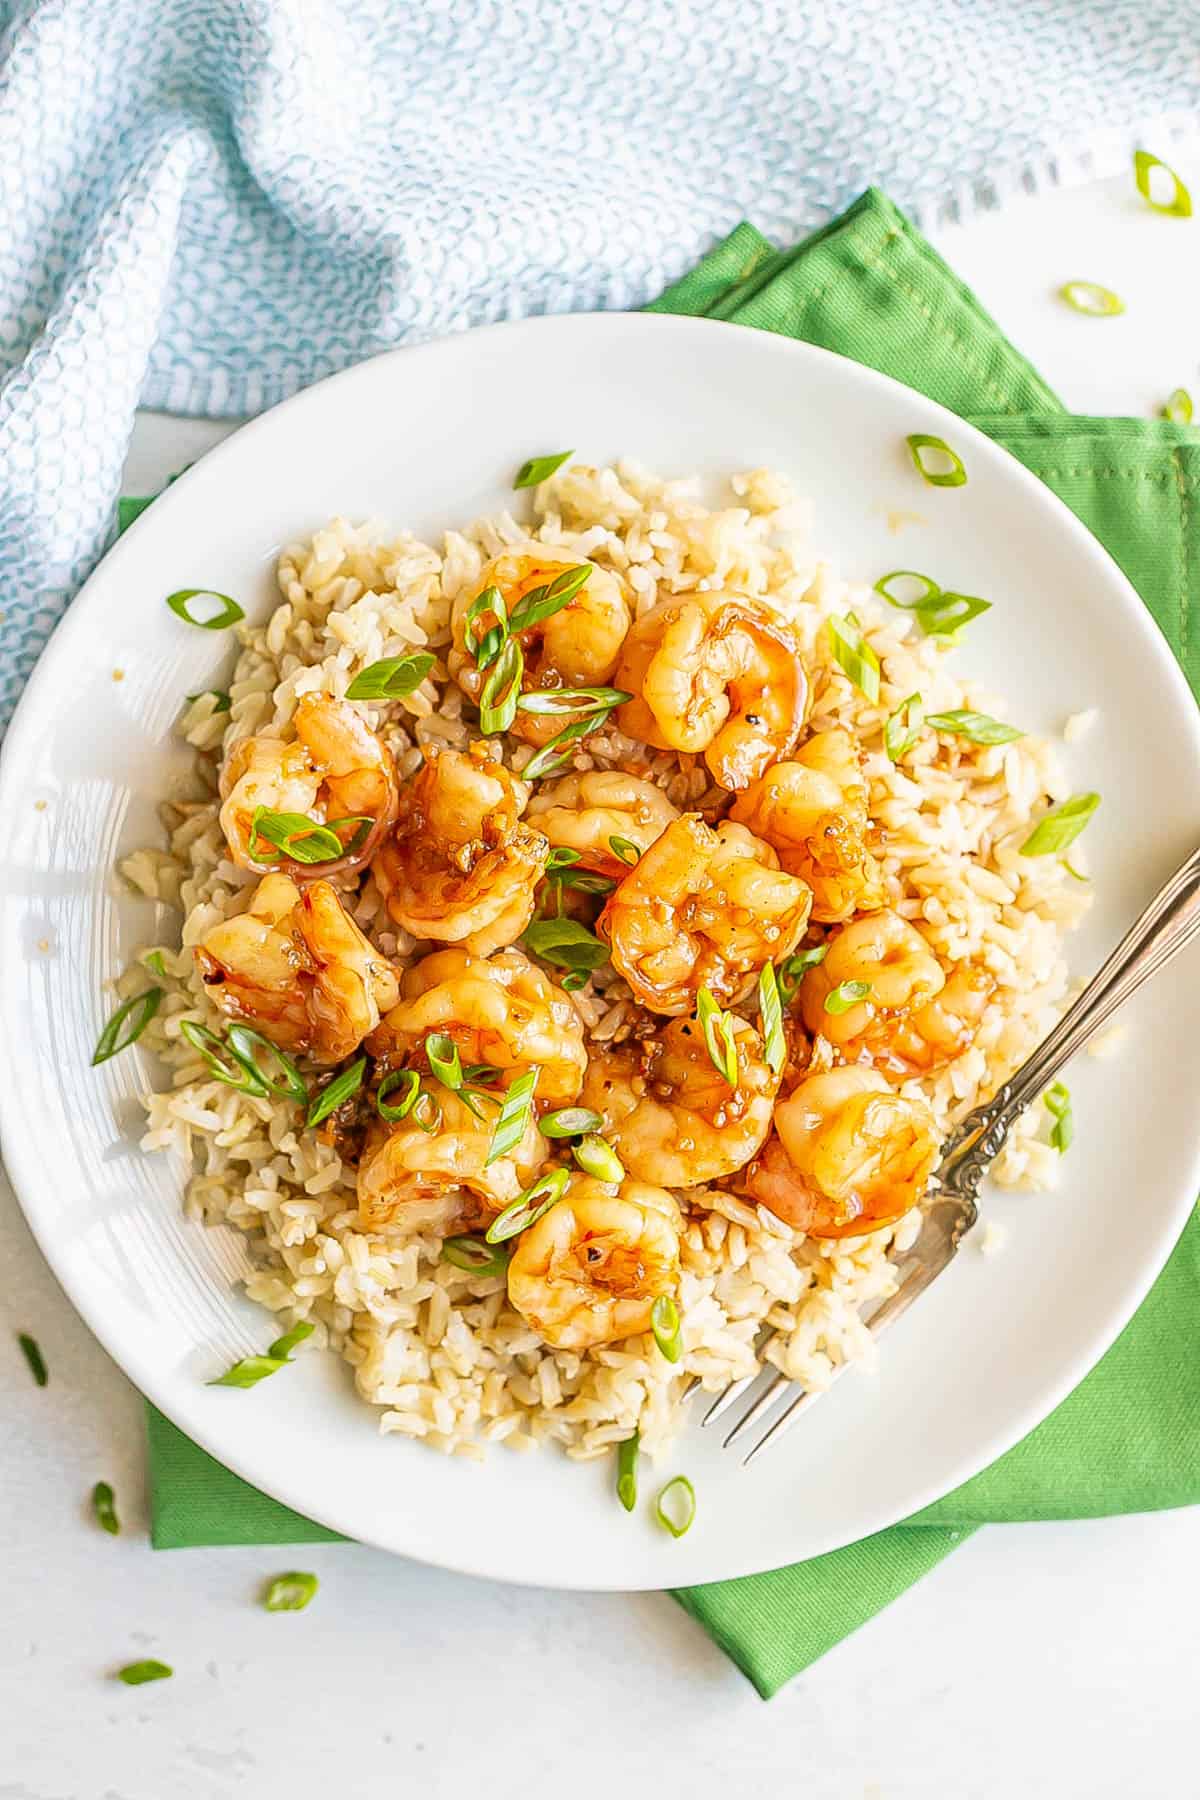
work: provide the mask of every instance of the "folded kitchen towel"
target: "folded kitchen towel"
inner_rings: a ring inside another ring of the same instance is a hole
[[[749,225],[742,225],[696,269],[654,303],[654,309],[703,315],[804,338],[893,375],[971,419],[1055,490],[1107,546],[1143,597],[1197,689],[1200,679],[1200,632],[1192,628],[1192,609],[1200,599],[1200,431],[1166,422],[1073,417],[926,242],[887,199],[872,190],[841,218],[792,251],[778,253]],[[1101,1363],[1045,1422],[992,1467],[904,1524],[834,1553],[776,1572],[680,1591],[676,1597],[767,1696],[906,1589],[988,1521],[1083,1517],[1177,1506],[1200,1500],[1200,1222],[1194,1216],[1149,1298]],[[337,1535],[289,1511],[224,1470],[152,1409],[148,1410],[154,1543],[159,1548],[218,1543],[284,1543],[329,1540]]]

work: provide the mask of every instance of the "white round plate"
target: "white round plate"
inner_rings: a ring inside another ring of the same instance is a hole
[[[1100,724],[1069,756],[1075,785],[1104,795],[1087,840],[1098,900],[1070,955],[1086,973],[1197,839],[1200,745],[1195,708],[1168,649],[1116,565],[1060,503],[1005,453],[941,408],[856,363],[760,331],[667,317],[606,315],[540,319],[387,355],[322,383],[235,434],[170,488],[121,539],[75,602],[36,671],[7,741],[0,783],[5,858],[0,895],[0,1033],[6,1049],[0,1120],[9,1167],[31,1225],[65,1289],[105,1347],[157,1406],[222,1462],[285,1503],[355,1538],[464,1571],[544,1585],[631,1589],[710,1581],[810,1557],[882,1529],[954,1487],[1025,1435],[1082,1378],[1132,1313],[1170,1252],[1200,1183],[1193,1098],[1200,1087],[1199,958],[1187,957],[1128,1009],[1128,1042],[1115,1061],[1081,1058],[1070,1074],[1078,1130],[1056,1195],[995,1197],[988,1210],[1009,1229],[1004,1254],[984,1258],[974,1243],[884,1343],[878,1374],[851,1373],[782,1444],[748,1470],[694,1425],[661,1470],[642,1469],[644,1496],[676,1469],[693,1477],[700,1510],[690,1535],[675,1543],[642,1507],[630,1517],[615,1503],[612,1466],[492,1450],[483,1468],[380,1435],[339,1359],[314,1353],[252,1392],[206,1387],[206,1378],[273,1336],[270,1319],[235,1292],[244,1240],[184,1221],[179,1164],[138,1152],[139,1090],[152,1076],[135,1051],[92,1071],[89,1056],[111,1004],[103,986],[156,931],[155,908],[126,896],[112,870],[120,852],[160,840],[154,809],[188,755],[171,737],[182,694],[221,683],[231,640],[182,625],[162,602],[177,587],[208,584],[266,615],[277,547],[336,515],[384,517],[426,535],[513,501],[511,474],[526,456],[572,446],[590,462],[629,455],[665,474],[780,466],[813,501],[816,543],[853,579],[911,565],[994,604],[967,632],[961,664],[1008,698],[1010,718],[1051,733],[1073,712],[1098,707]],[[970,481],[954,491],[923,485],[903,443],[915,431],[945,436],[962,454]],[[896,512],[922,515],[896,535]]]

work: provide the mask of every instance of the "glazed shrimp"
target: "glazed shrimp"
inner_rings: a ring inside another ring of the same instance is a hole
[[[449,749],[429,753],[423,767],[401,793],[396,829],[379,851],[373,870],[393,921],[418,938],[460,944],[481,955],[514,941],[529,922],[549,849],[545,836],[520,822],[529,791],[502,764],[490,760],[487,745],[475,744],[468,754]]]
[[[763,964],[790,953],[805,930],[812,896],[805,882],[780,870],[775,853],[739,825],[722,824],[714,831],[691,813],[674,820],[645,853],[608,899],[597,929],[611,943],[612,961],[644,1006],[663,1015],[689,1012],[699,988],[707,986],[721,1005],[744,998]]]
[[[934,1119],[924,1102],[895,1093],[879,1072],[857,1067],[841,1067],[807,1077],[775,1110],[776,1132],[761,1158],[750,1167],[745,1180],[746,1191],[781,1219],[814,1237],[841,1237],[874,1231],[899,1219],[921,1198],[938,1157],[939,1141]]]
[[[778,763],[735,801],[729,817],[747,826],[777,851],[783,868],[805,879],[813,890],[813,919],[825,923],[842,922],[854,914],[880,908],[885,898],[881,870],[866,843],[869,829],[868,795],[857,748],[847,730],[839,727],[812,735],[790,761]]]
[[[518,950],[509,948],[483,959],[457,947],[430,954],[403,975],[400,1001],[385,1016],[367,1046],[373,1055],[397,1064],[411,1060],[430,1032],[445,1033],[458,1045],[462,1064],[490,1064],[505,1076],[533,1067],[538,1069],[537,1099],[557,1105],[572,1101],[579,1093],[586,1065],[582,1023],[570,999]]]
[[[569,775],[544,787],[531,800],[528,816],[552,844],[578,851],[583,867],[607,875],[622,877],[628,866],[628,856],[618,855],[612,848],[613,837],[632,843],[639,852],[645,851],[679,815],[661,788],[646,780],[616,771],[594,771],[579,775]]]
[[[634,624],[628,634],[616,672],[616,686],[635,695],[617,714],[622,731],[654,747],[695,754],[702,752],[714,779],[727,790],[742,791],[795,748],[805,716],[808,688],[796,637],[784,621],[756,602],[730,593],[698,593],[661,601]]]
[[[615,574],[592,563],[559,562],[509,553],[493,558],[482,570],[478,583],[463,591],[455,602],[451,623],[453,646],[449,659],[450,671],[469,698],[478,701],[486,678],[466,645],[467,612],[477,597],[491,586],[499,590],[508,619],[536,589],[545,588],[579,568],[588,568],[587,579],[566,605],[517,635],[524,657],[523,691],[562,689],[606,684],[612,675],[632,616],[622,584]],[[576,715],[562,711],[550,716],[518,712],[511,731],[526,741],[543,745]],[[475,624],[476,640],[496,619],[489,612]]]
[[[631,1175],[680,1189],[720,1180],[751,1161],[769,1134],[779,1080],[766,1065],[759,1033],[745,1021],[735,1018],[734,1029],[739,1068],[738,1086],[733,1089],[712,1064],[701,1029],[693,1020],[671,1019],[659,1037],[643,1047],[623,1046],[606,1054],[593,1052],[579,1101],[602,1114],[605,1133]]]
[[[525,1190],[547,1158],[550,1147],[531,1118],[521,1140],[509,1154],[488,1165],[495,1115],[480,1120],[456,1094],[438,1085],[434,1094],[441,1113],[435,1129],[428,1132],[410,1118],[390,1127],[378,1120],[371,1124],[357,1169],[358,1223],[369,1232],[396,1225],[407,1233],[430,1232],[443,1236],[478,1229]]]
[[[399,995],[397,972],[362,934],[330,884],[319,879],[301,890],[285,875],[270,874],[259,883],[247,911],[212,927],[193,951],[196,964],[212,1003],[230,1018],[250,1024],[284,1051],[306,1051],[316,1063],[331,1065],[350,1055],[379,1024],[381,1012],[395,1005]]]
[[[995,980],[985,968],[962,961],[952,967],[939,994],[916,1011],[896,1019],[886,1041],[873,1052],[874,1059],[885,1071],[903,1079],[915,1073],[929,1073],[947,1064],[967,1049],[995,990]]]
[[[562,1199],[519,1237],[508,1268],[508,1300],[552,1347],[580,1351],[647,1331],[654,1299],[674,1292],[678,1283],[680,1215],[673,1197],[660,1187],[626,1179],[617,1189],[588,1177],[574,1177]]]
[[[807,972],[800,988],[800,1011],[805,1025],[814,1035],[821,1034],[848,1057],[886,1042],[893,1020],[918,1012],[942,992],[946,979],[940,963],[919,930],[888,908],[859,917],[829,934],[825,959]],[[869,990],[861,1000],[842,1011],[829,1012],[825,1003],[833,990],[852,982],[864,982]]]
[[[220,822],[235,863],[258,872],[281,870],[300,882],[351,871],[368,864],[396,816],[398,785],[391,754],[350,703],[319,692],[302,696],[294,714],[295,739],[287,741],[270,737],[249,737],[234,744],[222,769]],[[344,854],[316,863],[298,862],[282,853],[267,855],[272,847],[261,840],[257,856],[250,851],[255,810],[261,807],[270,811],[304,815],[321,824],[333,824]]]

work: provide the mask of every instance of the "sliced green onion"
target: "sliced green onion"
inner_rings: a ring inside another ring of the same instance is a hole
[[[273,1358],[285,1362],[291,1360],[290,1352],[313,1334],[314,1327],[309,1321],[299,1321],[284,1334],[271,1343],[268,1348],[268,1354]]]
[[[602,1130],[604,1123],[602,1115],[593,1109],[580,1106],[569,1106],[549,1112],[538,1121],[540,1133],[551,1139],[560,1139],[594,1133]]]
[[[158,1010],[164,996],[164,989],[155,986],[124,1002],[110,1018],[99,1037],[91,1060],[92,1066],[99,1066],[134,1043],[142,1034]]]
[[[180,1022],[180,1033],[202,1057],[214,1078],[237,1091],[262,1098],[267,1092],[267,1088],[254,1069],[235,1056],[223,1040],[207,1027],[194,1021],[185,1019]]]
[[[1066,282],[1059,290],[1059,295],[1072,309],[1081,314],[1092,317],[1109,317],[1121,314],[1125,311],[1124,304],[1115,292],[1097,283],[1080,280]]]
[[[610,710],[578,718],[567,725],[533,756],[519,772],[521,780],[531,781],[557,772],[571,760],[567,747],[601,727],[609,715]]]
[[[1187,424],[1192,422],[1194,409],[1192,397],[1188,391],[1182,388],[1178,388],[1172,392],[1162,411],[1162,416],[1170,422]]]
[[[487,1063],[477,1063],[466,1066],[463,1071],[464,1082],[476,1086],[492,1084],[503,1072],[498,1065]]]
[[[620,1503],[627,1512],[633,1512],[637,1501],[637,1474],[640,1434],[636,1429],[629,1438],[620,1442],[617,1447],[617,1493]]]
[[[1090,878],[1078,871],[1065,856],[1060,859],[1061,865],[1071,878],[1083,885],[1089,885]]]
[[[146,1659],[123,1666],[117,1673],[117,1678],[126,1685],[137,1686],[164,1679],[173,1677],[174,1671],[170,1666],[154,1659]]]
[[[594,1133],[588,1133],[572,1149],[572,1154],[579,1167],[587,1174],[603,1182],[620,1184],[625,1178],[626,1172],[615,1150],[600,1136]]]
[[[849,614],[845,619],[830,615],[827,621],[827,631],[834,657],[847,676],[872,704],[878,700],[880,683],[880,667],[877,655],[865,639],[856,622]]]
[[[551,850],[546,863],[546,873],[550,874],[561,868],[569,867],[578,864],[583,858],[579,851],[566,847],[556,847]]]
[[[781,995],[784,1006],[790,1006],[807,972],[820,964],[828,953],[828,943],[823,943],[793,954],[780,965],[778,973]]]
[[[420,1089],[420,1075],[414,1070],[394,1070],[385,1075],[379,1083],[375,1096],[376,1109],[380,1117],[388,1122],[397,1122],[404,1119],[414,1109]],[[404,1089],[402,1100],[392,1106],[387,1103],[386,1096],[398,1089]]]
[[[286,812],[277,812],[259,805],[252,814],[247,853],[255,860],[263,860],[261,844],[264,840],[298,863],[312,865],[334,860],[344,855],[348,848],[331,828],[305,815]],[[360,822],[357,818],[338,823]]]
[[[417,1095],[411,1114],[414,1123],[428,1135],[433,1135],[441,1128],[444,1115],[441,1103],[431,1091],[423,1088]]]
[[[231,710],[232,701],[230,693],[220,690],[204,690],[195,694],[187,694],[186,699],[189,705],[205,697],[211,697],[215,702],[210,716],[220,715]]]
[[[569,1171],[564,1168],[556,1168],[545,1173],[500,1213],[487,1229],[486,1240],[490,1246],[508,1241],[534,1224],[561,1199],[569,1180]]]
[[[244,609],[230,597],[206,588],[194,587],[176,591],[166,597],[166,605],[180,618],[191,625],[210,630],[224,629],[244,618]],[[219,611],[206,618],[195,617],[189,609],[192,601],[199,599],[222,602]]]
[[[550,583],[529,591],[514,608],[510,622],[510,629],[515,635],[523,632],[553,616],[572,602],[593,573],[592,564],[584,563],[565,570]]]
[[[575,993],[582,989],[587,983],[590,978],[589,971],[576,969],[565,974],[560,979],[560,985],[564,992]]]
[[[871,990],[871,983],[859,980],[841,982],[831,990],[824,1000],[824,1011],[831,1016],[843,1015],[868,996]]]
[[[1090,792],[1071,797],[1047,813],[1020,847],[1020,855],[1031,856],[1062,853],[1079,836],[1100,804],[1099,793]]]
[[[655,1513],[660,1523],[677,1539],[685,1535],[694,1522],[696,1514],[696,1497],[693,1485],[687,1477],[679,1475],[666,1484],[657,1497],[655,1503]]]
[[[913,693],[905,699],[886,721],[883,734],[885,751],[890,761],[896,763],[915,746],[921,735],[924,723],[923,703],[921,693]]]
[[[581,892],[607,896],[618,884],[613,878],[585,870],[575,871],[568,870],[553,877],[562,887]]]
[[[318,1591],[318,1578],[314,1573],[293,1571],[278,1576],[271,1581],[264,1596],[264,1608],[270,1612],[299,1611],[308,1606]]]
[[[879,578],[874,584],[874,589],[891,605],[901,610],[914,611],[941,593],[940,585],[925,574],[910,570],[894,570]],[[919,587],[920,592],[903,599],[891,589],[895,582],[916,583]]]
[[[485,1163],[485,1167],[506,1156],[521,1143],[528,1125],[540,1070],[535,1067],[526,1071],[513,1082],[505,1095]],[[489,1233],[488,1242],[497,1242]]]
[[[474,658],[477,666],[481,671],[486,670],[495,661],[509,634],[506,606],[500,591],[496,586],[488,586],[474,599],[467,610],[464,620],[464,647]],[[484,618],[492,617],[493,623],[477,636],[476,629]]]
[[[915,609],[918,622],[926,635],[934,637],[952,637],[975,618],[990,610],[992,603],[981,598],[943,590],[938,596],[920,605]]]
[[[578,713],[587,715],[602,711],[606,712],[632,698],[629,692],[609,687],[591,687],[574,689],[553,689],[535,690],[522,694],[518,702],[518,710],[537,715],[550,715]]]
[[[499,1096],[489,1091],[464,1084],[457,1092],[459,1099],[477,1119],[486,1123],[487,1115],[484,1105],[496,1108],[500,1107],[501,1101]]]
[[[315,1327],[307,1321],[300,1321],[269,1346],[266,1353],[240,1359],[222,1376],[206,1384],[228,1386],[242,1389],[253,1387],[260,1381],[294,1361],[289,1352],[312,1334]]]
[[[40,1348],[36,1340],[29,1333],[17,1333],[17,1340],[36,1385],[44,1389],[48,1384],[48,1371]]]
[[[737,1088],[739,1074],[738,1055],[732,1015],[722,1011],[707,987],[701,987],[697,997],[697,1017],[702,1029],[710,1058],[714,1067],[732,1087]]]
[[[927,434],[909,434],[906,440],[914,466],[927,484],[939,487],[959,487],[966,483],[967,475],[960,457],[941,437]]]
[[[1166,215],[1184,218],[1192,215],[1192,203],[1189,191],[1176,172],[1158,157],[1150,153],[1139,150],[1134,153],[1135,180],[1138,190],[1153,210]],[[1173,183],[1170,200],[1155,200],[1152,191],[1152,177],[1156,169],[1162,169]]]
[[[944,734],[961,736],[976,744],[987,746],[1003,745],[1015,741],[1024,735],[1020,730],[979,712],[960,709],[926,716],[925,725]]]
[[[309,1128],[318,1125],[360,1089],[365,1072],[367,1060],[365,1056],[359,1058],[326,1086],[315,1094],[307,1110],[305,1123]]]
[[[92,1504],[94,1516],[102,1529],[111,1535],[120,1535],[120,1524],[116,1513],[113,1487],[108,1482],[97,1482],[92,1491]]]
[[[786,1048],[782,1020],[782,1004],[777,976],[772,963],[766,963],[761,970],[758,983],[758,1001],[761,1027],[767,1063],[772,1073],[778,1075],[782,1070],[786,1057]]]
[[[670,1295],[660,1295],[654,1301],[651,1313],[651,1326],[658,1348],[669,1363],[678,1363],[682,1354],[682,1340],[680,1315],[675,1301]]]
[[[609,949],[595,934],[577,921],[565,917],[533,921],[526,929],[521,942],[529,953],[556,967],[586,971],[599,967],[609,959]]]
[[[432,1075],[450,1090],[457,1090],[462,1087],[464,1078],[458,1047],[446,1033],[430,1033],[425,1039],[424,1050]]]
[[[1050,1133],[1050,1144],[1061,1154],[1069,1148],[1074,1136],[1074,1124],[1070,1093],[1067,1087],[1059,1081],[1047,1089],[1043,1095],[1044,1104],[1055,1121]]]
[[[480,729],[487,735],[495,735],[507,731],[515,719],[524,671],[524,658],[519,643],[510,637],[505,642],[485,682],[479,699]]]
[[[258,1031],[240,1023],[231,1025],[226,1032],[226,1045],[231,1055],[271,1093],[299,1104],[306,1104],[309,1096],[306,1082],[295,1063]],[[264,1052],[278,1067],[281,1076],[274,1078],[260,1064],[259,1055]]]
[[[638,846],[630,840],[622,836],[614,835],[608,838],[609,847],[613,853],[620,861],[629,866],[635,866],[640,859],[642,852]]]
[[[162,953],[159,949],[153,949],[142,957],[143,966],[151,972],[161,978],[166,978],[166,968]]]
[[[508,1254],[501,1249],[490,1247],[483,1238],[467,1235],[446,1238],[442,1244],[440,1254],[442,1260],[459,1269],[478,1277],[500,1276],[507,1271]]]
[[[354,678],[346,690],[346,698],[352,700],[393,700],[410,695],[419,687],[434,666],[436,659],[434,654],[429,652],[417,652],[380,660],[365,666]]]
[[[521,465],[513,484],[515,491],[536,486],[545,481],[570,459],[574,452],[570,450],[565,452],[530,458]]]

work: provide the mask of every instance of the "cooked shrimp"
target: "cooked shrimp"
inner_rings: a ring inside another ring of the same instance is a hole
[[[654,1299],[675,1291],[678,1280],[680,1215],[674,1199],[663,1188],[625,1179],[614,1196],[611,1186],[587,1177],[575,1177],[560,1201],[519,1237],[507,1271],[509,1301],[552,1347],[580,1351],[647,1331]]]
[[[672,822],[610,896],[597,928],[611,944],[613,962],[645,1007],[662,1014],[690,1012],[696,992],[705,985],[722,1004],[745,997],[763,964],[790,953],[805,930],[812,895],[804,881],[779,870],[776,854],[739,825],[723,824],[713,831],[691,813]]]
[[[374,872],[393,920],[416,937],[461,944],[480,955],[513,942],[528,924],[534,909],[536,888],[550,850],[544,835],[520,822],[529,792],[502,764],[490,760],[486,745],[476,744],[468,754],[449,749],[429,753],[423,767],[402,792],[396,829],[378,852]]]
[[[398,786],[391,754],[350,703],[320,692],[302,696],[294,715],[295,739],[287,741],[269,737],[250,737],[235,743],[222,769],[220,821],[234,861],[240,866],[261,872],[278,869],[301,882],[358,869],[370,861],[396,815]],[[297,861],[263,843],[256,857],[250,851],[254,814],[257,808],[306,816],[318,823],[331,825],[343,846],[343,854],[315,864]]]
[[[487,677],[466,647],[466,615],[477,596],[491,586],[499,590],[509,619],[522,601],[533,592],[585,565],[590,570],[586,581],[565,606],[517,635],[524,657],[524,691],[572,688],[607,684],[612,674],[630,622],[630,607],[618,576],[591,563],[550,562],[529,555],[503,554],[487,563],[476,585],[464,591],[456,600],[452,617],[453,647],[449,659],[450,671],[469,698],[477,701]],[[563,712],[545,716],[521,712],[511,728],[514,734],[536,744],[544,744],[577,715]],[[488,613],[474,625],[475,641],[496,619]]]
[[[797,639],[785,622],[757,603],[739,595],[719,592],[694,594],[660,601],[630,628],[616,672],[616,686],[635,695],[617,714],[622,730],[654,747],[703,754],[716,781],[727,790],[742,791],[794,748],[804,721],[808,690]]]
[[[813,890],[813,919],[819,922],[839,922],[883,905],[885,897],[880,867],[866,844],[870,826],[867,789],[855,743],[845,728],[837,727],[812,735],[790,761],[778,763],[734,802],[729,817],[747,826],[777,851],[783,868],[805,879]]]
[[[885,1043],[892,1019],[917,1012],[941,992],[946,980],[940,962],[918,929],[888,908],[859,917],[829,934],[825,959],[807,972],[800,986],[800,1013],[809,1032],[822,1035],[851,1059],[857,1049]],[[825,1002],[833,990],[853,981],[867,984],[867,995],[841,1012],[828,1012]]]
[[[896,1221],[921,1198],[938,1157],[939,1141],[933,1117],[924,1102],[895,1093],[880,1073],[859,1067],[841,1067],[807,1077],[775,1110],[776,1132],[762,1156],[749,1170],[744,1184],[749,1194],[786,1222],[814,1237],[840,1237],[873,1231]]]
[[[369,1129],[357,1173],[359,1221],[365,1231],[395,1225],[409,1233],[432,1232],[442,1236],[478,1229],[523,1192],[546,1159],[551,1148],[531,1118],[519,1144],[507,1155],[487,1165],[493,1134],[494,1114],[481,1121],[456,1094],[439,1086],[435,1089],[442,1116],[434,1131],[424,1130],[411,1118],[390,1127],[376,1120]]]
[[[629,861],[612,850],[612,838],[623,839],[644,852],[679,814],[661,788],[649,781],[615,771],[594,771],[579,775],[570,775],[550,784],[534,795],[527,814],[553,845],[578,851],[583,866],[596,872],[619,877],[625,873]]]
[[[739,1068],[738,1086],[732,1089],[710,1060],[702,1030],[694,1020],[674,1019],[645,1047],[623,1046],[607,1053],[593,1051],[579,1101],[603,1115],[605,1134],[632,1175],[680,1189],[719,1180],[751,1161],[768,1135],[779,1080],[766,1065],[758,1032],[741,1018],[734,1021]]]
[[[929,1073],[960,1055],[969,1045],[995,990],[995,981],[985,968],[963,961],[953,966],[937,996],[915,1011],[894,1020],[892,1032],[873,1052],[873,1057],[883,1069],[903,1079],[916,1072]]]
[[[301,891],[286,875],[270,874],[259,883],[247,911],[213,926],[194,950],[195,961],[212,1002],[230,1018],[251,1024],[282,1050],[308,1052],[316,1063],[330,1065],[351,1054],[379,1023],[381,1012],[395,1005],[400,991],[396,971],[365,937],[328,882],[317,880]]]
[[[483,959],[457,947],[430,954],[403,975],[401,1001],[387,1013],[368,1044],[372,1054],[399,1063],[411,1058],[431,1032],[447,1034],[457,1044],[463,1064],[489,1064],[507,1073],[538,1067],[537,1099],[559,1105],[573,1100],[579,1093],[586,1065],[582,1023],[570,999],[518,950],[509,948]]]

